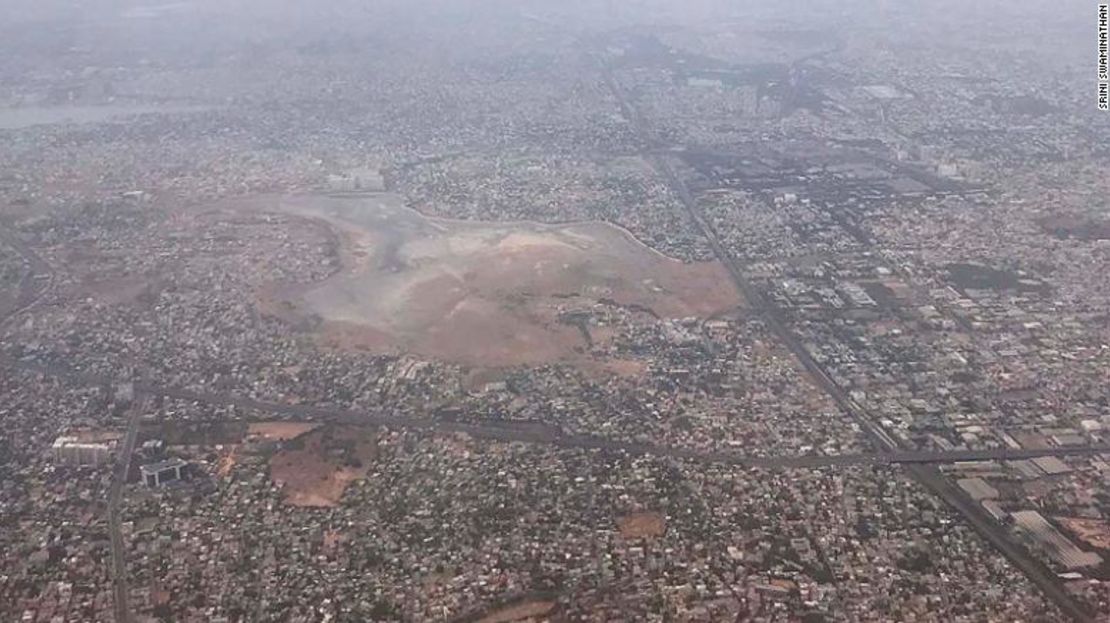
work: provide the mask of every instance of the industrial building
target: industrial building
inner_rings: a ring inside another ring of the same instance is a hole
[[[149,464],[143,465],[140,469],[143,481],[148,487],[160,487],[168,483],[181,480],[184,470],[189,463],[179,458],[174,458]]]
[[[1099,566],[1102,562],[1102,558],[1097,554],[1081,550],[1038,512],[1031,510],[1013,512],[1012,517],[1018,529],[1026,534],[1041,547],[1058,563],[1068,569]]]

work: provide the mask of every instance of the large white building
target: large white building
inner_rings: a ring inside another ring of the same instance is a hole
[[[84,441],[74,436],[63,436],[56,439],[52,446],[52,453],[55,461],[60,464],[76,466],[93,466],[105,464],[111,461],[116,445],[115,441],[102,441],[96,442]]]

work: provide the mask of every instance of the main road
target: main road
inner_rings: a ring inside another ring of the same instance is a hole
[[[507,442],[520,442],[564,448],[608,450],[635,455],[651,455],[707,463],[727,464],[758,468],[813,468],[860,465],[903,464],[912,465],[945,464],[976,461],[1029,459],[1046,456],[1085,456],[1110,453],[1110,444],[1054,447],[1038,449],[967,449],[946,451],[880,450],[875,452],[832,455],[755,456],[727,450],[708,450],[647,443],[629,442],[588,434],[566,432],[558,427],[540,423],[505,420],[452,421],[331,406],[315,406],[262,400],[233,394],[190,389],[138,380],[134,385],[136,395],[155,396],[264,413],[277,418],[299,421],[386,427],[424,431],[439,434],[463,433],[475,438]],[[80,386],[110,386],[124,379],[77,372],[60,367],[13,360],[0,355],[0,366],[50,376]]]
[[[115,619],[116,623],[130,623],[131,619],[129,604],[129,588],[127,580],[127,569],[122,530],[121,510],[123,489],[131,468],[131,461],[137,437],[140,419],[147,402],[145,397],[136,397],[129,408],[127,429],[124,438],[124,442],[116,459],[111,482],[108,501],[108,514],[112,567],[114,605]]]
[[[48,293],[53,282],[54,272],[51,266],[8,228],[7,224],[0,220],[0,245],[8,246],[23,257],[28,266],[28,271],[18,284],[16,296],[7,309],[0,309],[0,326],[32,307]]]
[[[130,623],[129,592],[126,576],[126,565],[121,525],[120,509],[122,498],[122,489],[130,469],[130,458],[133,452],[138,430],[138,423],[145,403],[136,400],[130,407],[128,423],[123,446],[113,470],[108,499],[108,525],[111,553],[114,611],[116,623]],[[53,283],[55,273],[52,267],[3,223],[0,221],[0,243],[11,248],[23,257],[28,266],[28,272],[20,281],[15,299],[7,309],[0,310],[0,327],[33,307],[48,294]]]

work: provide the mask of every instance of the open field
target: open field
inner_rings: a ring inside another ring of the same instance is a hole
[[[1056,521],[1062,526],[1074,534],[1082,541],[1094,548],[1110,550],[1110,522],[1099,520],[1068,517],[1055,517]]]
[[[665,517],[656,512],[642,512],[624,516],[618,519],[617,524],[621,536],[628,539],[661,537],[665,533],[666,525]]]
[[[548,620],[543,618],[555,609],[556,603],[552,601],[535,600],[504,607],[487,614],[478,620],[477,623],[510,623],[522,621],[539,621]]]
[[[402,206],[398,198],[389,194],[342,198],[314,196],[259,197],[223,203],[224,209],[278,212],[323,220],[340,232],[342,270],[320,283],[270,288],[260,304],[268,313],[313,328],[321,341],[331,346],[381,352],[405,352],[475,366],[530,365],[581,358],[590,346],[581,330],[560,320],[562,313],[603,305],[621,306],[668,318],[707,317],[730,310],[741,303],[722,266],[716,263],[684,264],[650,250],[621,229],[602,223],[559,224],[462,222],[428,218]]]
[[[367,464],[377,456],[377,447],[372,430],[363,427],[347,426],[327,426],[304,434],[289,441],[286,446],[272,457],[270,463],[270,478],[283,489],[285,500],[289,505],[308,507],[331,507],[337,505],[348,485],[364,477],[367,470]]]

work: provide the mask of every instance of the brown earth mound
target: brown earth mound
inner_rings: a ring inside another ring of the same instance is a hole
[[[343,269],[329,279],[312,285],[275,287],[264,295],[262,305],[267,312],[314,329],[323,341],[334,346],[375,351],[405,352],[475,366],[503,366],[536,364],[580,358],[590,348],[583,330],[563,320],[565,312],[586,309],[598,304],[622,306],[663,317],[708,317],[734,308],[741,302],[722,265],[715,263],[685,264],[654,252],[617,227],[599,223],[548,225],[529,223],[471,223],[427,218],[402,206],[392,194],[372,197],[297,197],[263,198],[237,202],[229,207],[283,212],[325,220],[341,233]]]

